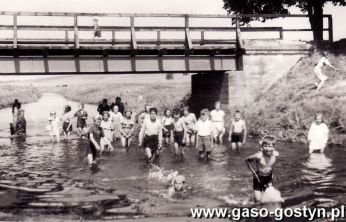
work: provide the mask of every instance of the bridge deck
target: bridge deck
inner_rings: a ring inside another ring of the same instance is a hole
[[[5,74],[55,74],[78,73],[135,73],[158,72],[198,72],[213,71],[242,70],[242,60],[247,48],[242,37],[242,32],[266,33],[270,32],[277,34],[276,40],[283,40],[283,32],[312,31],[308,29],[286,29],[282,27],[241,27],[240,22],[243,17],[261,17],[265,18],[286,17],[308,17],[304,15],[209,15],[161,14],[73,13],[35,12],[0,12],[0,73]],[[332,40],[332,18],[329,14],[324,16],[328,18],[328,30],[330,40]],[[275,53],[282,51],[290,53],[290,49],[278,47],[277,50],[269,49]],[[300,48],[293,52],[308,51]],[[102,38],[94,34],[101,31]],[[155,19],[171,19],[164,22]],[[215,22],[215,19],[223,19],[223,22]],[[254,48],[248,47],[252,54]],[[108,20],[116,18],[118,22]],[[259,48],[259,52],[267,49]],[[151,20],[148,24],[146,18]],[[61,23],[61,18],[66,19]],[[98,24],[102,19],[102,25]]]

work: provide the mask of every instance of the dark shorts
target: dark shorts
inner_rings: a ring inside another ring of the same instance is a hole
[[[87,155],[92,154],[93,159],[94,161],[97,157],[97,150],[92,142],[91,141],[88,150],[87,148],[87,153],[86,153]]]
[[[184,131],[180,131],[182,132],[174,132],[174,143],[176,143],[180,146],[184,146],[185,144],[183,143],[184,137]]]
[[[174,127],[172,123],[171,125],[167,125],[163,126],[169,131],[167,133],[164,129],[163,132],[163,137],[166,138],[170,138],[171,137],[171,133]]]
[[[213,147],[212,149],[212,140],[210,136],[198,136],[198,150],[201,152],[208,152],[212,151]]]
[[[272,183],[273,179],[272,174],[271,174],[267,176],[262,176],[257,173],[257,174],[259,177],[260,182],[259,182],[254,175],[253,180],[253,188],[254,190],[264,192],[268,186],[269,183]]]
[[[243,141],[243,135],[244,137],[243,133],[232,133],[231,138],[231,142],[234,143],[238,143],[238,142],[242,143]]]
[[[81,129],[86,128],[87,128],[87,125],[85,121],[78,121],[77,124],[77,128],[83,128]]]
[[[152,153],[156,153],[156,152],[158,149],[159,142],[158,139],[158,135],[150,135],[152,136],[145,135],[144,139],[143,140],[143,147],[146,148],[150,148],[152,152]]]
[[[72,131],[72,123],[68,129],[68,125],[71,123],[67,122],[64,122],[63,125],[63,131],[66,132]]]

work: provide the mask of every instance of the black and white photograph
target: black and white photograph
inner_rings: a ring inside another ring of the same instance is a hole
[[[33,221],[46,222],[69,221],[179,222],[239,221],[246,222],[276,221],[304,222],[346,221],[346,24],[346,0],[10,0],[3,0],[0,11],[0,221]]]

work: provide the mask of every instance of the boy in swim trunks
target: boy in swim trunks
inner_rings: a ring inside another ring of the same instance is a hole
[[[222,104],[218,101],[216,102],[215,103],[215,109],[210,112],[211,121],[212,121],[214,128],[213,133],[214,131],[214,139],[215,143],[217,142],[220,144],[224,143],[223,142],[223,136],[225,132],[225,122],[224,117],[225,119],[225,113],[224,111],[220,109],[221,105]]]
[[[275,149],[275,138],[272,136],[265,136],[260,142],[260,151],[251,156],[247,157],[245,161],[248,167],[253,174],[253,183],[255,202],[257,203],[261,202],[262,197],[262,193],[270,186],[272,186],[273,178],[272,172],[274,166],[276,162],[276,158],[280,155]],[[256,171],[252,166],[251,162],[255,162],[256,166]]]
[[[240,151],[240,149],[245,142],[246,140],[246,135],[247,133],[245,121],[241,119],[241,115],[239,110],[238,109],[235,113],[235,119],[231,121],[231,124],[229,136],[229,141],[231,144],[232,150],[236,150],[236,148],[239,153]]]
[[[74,115],[74,117],[77,117],[77,128],[81,137],[85,136],[87,132],[87,126],[86,121],[88,117],[88,113],[84,110],[84,105],[83,103],[78,106],[78,110]]]
[[[141,130],[139,134],[139,145],[141,148],[142,144],[145,149],[146,154],[148,162],[152,163],[158,154],[158,150],[161,149],[162,145],[162,126],[161,121],[158,120],[157,117],[158,110],[155,108],[151,108],[149,114],[150,112],[150,118],[145,118]]]
[[[184,121],[180,117],[180,111],[177,109],[176,108],[173,112],[173,123],[174,129],[173,127],[174,135],[174,142],[175,154],[176,156],[181,155],[179,156],[184,157],[184,150],[186,134],[187,129],[186,129]]]
[[[190,113],[189,108],[190,107],[184,107],[183,113],[183,117],[182,118],[185,124],[187,130],[186,135],[186,144],[189,145],[189,144],[194,145],[196,140],[196,125],[197,121],[196,117],[194,113]]]

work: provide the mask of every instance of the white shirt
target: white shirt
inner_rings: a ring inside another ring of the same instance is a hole
[[[198,135],[201,136],[208,136],[212,135],[213,126],[211,121],[209,120],[204,121],[200,120],[198,120],[197,123],[197,127]]]
[[[308,140],[310,140],[309,149],[312,150],[324,149],[327,144],[327,143],[329,136],[329,131],[328,126],[324,123],[317,124],[314,122],[313,122],[310,127],[308,134]]]
[[[144,129],[144,135],[159,135],[160,131],[161,131],[162,127],[160,120],[156,119],[154,122],[150,119],[144,119],[142,130]]]
[[[110,118],[113,123],[120,123],[123,117],[121,113],[119,112],[118,112],[115,114],[114,112],[110,112]]]
[[[225,112],[222,110],[218,110],[218,111],[215,109],[210,112],[211,120],[211,121],[216,122],[224,122]]]

